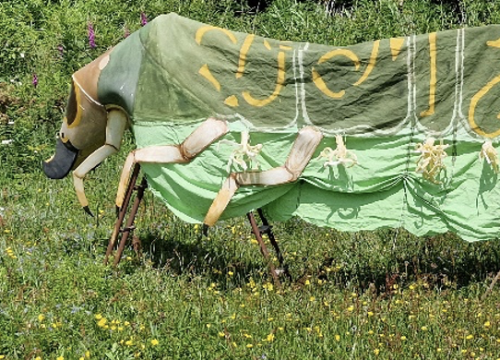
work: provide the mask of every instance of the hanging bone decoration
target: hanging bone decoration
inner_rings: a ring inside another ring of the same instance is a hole
[[[128,128],[133,132],[137,148],[128,155],[118,187],[116,205],[121,208],[131,169],[140,163],[151,189],[177,216],[188,222],[214,225],[218,220],[243,215],[253,209],[262,208],[270,219],[281,221],[296,215],[315,225],[335,227],[340,230],[371,230],[382,227],[403,227],[417,235],[452,231],[469,241],[490,239],[499,236],[500,189],[497,183],[500,94],[500,26],[463,29],[375,41],[344,47],[274,40],[219,28],[170,14],[158,17],[73,75],[68,105],[53,158],[44,163],[45,173],[51,178],[64,178],[72,169],[76,192],[81,205],[90,212],[83,185],[84,176],[106,158],[119,150],[124,131]],[[439,145],[425,141],[430,138],[437,139]]]

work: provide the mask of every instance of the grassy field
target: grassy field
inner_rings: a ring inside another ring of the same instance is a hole
[[[366,40],[465,26],[500,23],[500,3],[489,1],[465,0],[458,2],[404,1],[338,1],[336,7],[328,7],[321,1],[276,0],[258,8],[234,1],[107,1],[104,8],[96,1],[13,1],[0,3],[0,38],[5,47],[0,53],[0,138],[8,144],[0,146],[0,359],[422,359],[500,359],[500,291],[497,285],[483,300],[492,279],[500,268],[500,245],[497,241],[468,243],[451,234],[418,238],[400,229],[350,233],[317,228],[295,219],[275,226],[274,230],[293,278],[280,288],[274,285],[245,218],[219,223],[207,237],[200,237],[200,227],[180,222],[148,192],[138,214],[136,235],[142,240],[143,254],[139,257],[128,247],[118,268],[103,265],[104,255],[115,219],[114,200],[120,169],[133,141],[128,137],[120,154],[106,161],[86,179],[86,190],[96,218],[87,217],[77,203],[71,178],[50,182],[43,174],[39,164],[52,153],[55,133],[60,124],[71,73],[125,36],[123,31],[139,29],[141,12],[149,18],[171,11],[213,24],[284,39],[344,45]],[[89,48],[87,33],[89,21],[96,31],[96,49]],[[35,73],[38,83],[32,84]]]

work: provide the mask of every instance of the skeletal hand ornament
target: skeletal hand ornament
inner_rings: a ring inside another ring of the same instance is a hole
[[[357,161],[357,156],[351,151],[347,150],[341,135],[336,135],[336,142],[337,146],[335,150],[327,146],[320,154],[318,158],[325,158],[328,160],[324,163],[324,167],[330,166],[343,165],[347,167],[351,167],[359,163]]]
[[[487,162],[492,168],[495,173],[498,173],[499,167],[499,163],[498,154],[496,150],[493,146],[491,142],[492,141],[486,140],[482,146],[481,152],[480,152],[479,156],[480,160],[485,159]]]
[[[444,145],[442,139],[439,145],[434,145],[435,140],[434,138],[430,138],[426,140],[424,144],[421,143],[417,144],[416,152],[422,153],[417,161],[417,166],[415,171],[422,174],[424,178],[436,184],[440,183],[436,178],[445,166],[443,161],[447,156],[445,149],[449,147],[449,145]]]
[[[238,146],[238,148],[234,150],[229,161],[228,166],[228,172],[234,163],[238,164],[243,170],[247,170],[249,168],[255,169],[259,168],[259,163],[256,158],[259,154],[262,149],[263,144],[259,144],[252,146],[250,144],[250,137],[248,131],[243,131],[245,132],[241,132],[241,142]]]

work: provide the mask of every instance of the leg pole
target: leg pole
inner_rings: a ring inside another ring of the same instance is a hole
[[[137,195],[135,200],[125,227],[123,230],[122,237],[114,261],[114,267],[118,264],[121,259],[122,254],[124,250],[128,237],[131,231],[133,231],[135,227],[133,226],[134,222],[140,203],[142,200],[145,190],[147,186],[147,181],[144,176],[141,182],[137,189]]]
[[[140,169],[140,165],[136,164],[129,182],[123,204],[119,211],[117,220],[115,224],[114,230],[110,239],[108,245],[104,262],[105,266],[108,262],[108,259],[113,249],[118,238],[119,233],[125,217],[127,212],[132,193],[136,185],[137,180]]]
[[[256,223],[253,213],[249,212],[247,216],[252,228],[252,230],[260,246],[261,252],[268,264],[274,284],[279,288],[281,288],[281,284],[279,280],[277,275],[276,270],[271,260],[267,249],[264,243],[259,229]]]
[[[289,273],[287,265],[284,265],[284,259],[273,233],[272,228],[268,221],[265,217],[261,208],[258,208],[258,213],[263,225],[262,228],[261,233],[266,233],[268,236],[271,243],[274,248],[280,265],[283,269],[284,273],[291,282],[292,279],[291,274]]]

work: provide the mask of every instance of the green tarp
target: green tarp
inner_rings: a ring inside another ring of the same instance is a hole
[[[188,164],[143,164],[152,191],[162,198],[176,215],[187,222],[201,222],[229,172],[228,163],[243,131],[249,131],[251,144],[264,144],[258,159],[262,170],[283,165],[299,129],[310,124],[321,130],[325,137],[299,180],[294,183],[270,187],[243,187],[238,190],[221,218],[228,218],[242,215],[261,206],[274,221],[298,216],[311,223],[349,231],[402,227],[417,235],[422,235],[452,231],[468,241],[496,238],[500,230],[500,191],[493,166],[479,156],[483,143],[490,139],[496,148],[500,127],[500,26],[465,29],[376,41],[345,47],[281,41],[220,29],[171,14],[159,17],[118,45],[113,52],[99,79],[99,101],[105,104],[117,104],[126,110],[132,120],[132,128],[139,148],[155,145],[180,144],[205,118],[214,117],[229,121],[230,132]],[[446,145],[445,168],[431,181],[415,171],[421,154],[416,151],[417,145],[432,137]],[[318,156],[327,147],[336,149],[336,134],[342,135],[348,150],[357,156],[358,164],[351,167],[340,165],[324,166],[326,159]],[[230,171],[241,171],[237,166]]]

